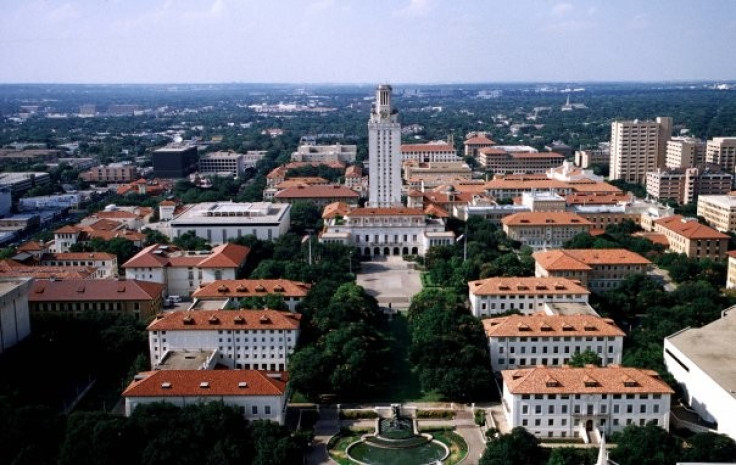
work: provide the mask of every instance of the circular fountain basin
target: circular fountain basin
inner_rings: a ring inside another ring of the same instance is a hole
[[[443,460],[448,456],[449,452],[446,446],[436,441],[426,441],[422,444],[417,446],[411,446],[402,448],[398,445],[390,448],[376,445],[375,443],[363,441],[359,441],[350,445],[346,451],[347,455],[353,460],[359,463],[369,465],[424,465],[436,463],[439,460]]]

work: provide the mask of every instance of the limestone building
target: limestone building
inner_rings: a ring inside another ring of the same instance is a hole
[[[373,106],[368,124],[369,146],[369,207],[395,207],[401,205],[401,128],[398,118],[398,112],[391,106],[391,85],[378,85],[376,92],[376,100]]]
[[[644,184],[646,173],[665,166],[666,152],[666,142],[670,138],[672,130],[672,118],[666,117],[659,117],[654,121],[616,121],[612,123],[611,142],[611,158],[610,177],[613,181],[620,179],[631,183]]]
[[[725,170],[730,172],[734,171],[736,164],[736,137],[715,137],[707,142],[706,151],[706,162],[716,164],[720,166]]]

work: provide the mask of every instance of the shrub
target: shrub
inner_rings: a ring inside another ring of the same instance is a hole
[[[420,419],[445,419],[449,420],[454,418],[455,414],[452,410],[416,410],[416,417]]]
[[[350,420],[365,419],[374,419],[378,417],[377,412],[370,410],[340,410],[340,419]]]
[[[484,426],[486,421],[486,414],[485,410],[475,410],[474,415],[474,420],[476,425],[480,426]]]

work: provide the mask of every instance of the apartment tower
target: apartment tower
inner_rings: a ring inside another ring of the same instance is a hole
[[[376,93],[376,100],[373,106],[368,124],[369,140],[369,207],[392,207],[401,206],[401,127],[398,121],[398,112],[391,107],[391,95],[392,89],[390,85],[383,84],[378,86]]]
[[[615,180],[620,179],[631,183],[644,184],[647,172],[652,171],[665,166],[667,142],[671,136],[672,128],[672,117],[659,117],[654,121],[617,121],[612,123],[611,148],[611,158],[610,179]]]

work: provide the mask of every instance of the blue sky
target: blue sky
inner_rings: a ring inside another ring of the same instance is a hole
[[[0,82],[122,83],[201,82],[321,82],[348,83],[401,82],[424,83],[537,81],[736,80],[736,1],[728,0],[231,0],[0,0]]]

